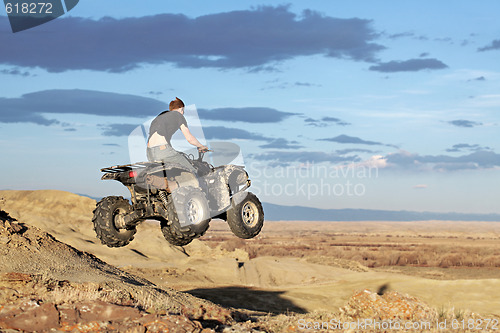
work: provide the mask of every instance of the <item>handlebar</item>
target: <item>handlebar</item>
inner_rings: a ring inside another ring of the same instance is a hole
[[[198,150],[198,156],[199,154],[198,159],[200,161],[202,161],[205,153],[208,152],[213,152],[213,150],[207,149],[205,150]]]

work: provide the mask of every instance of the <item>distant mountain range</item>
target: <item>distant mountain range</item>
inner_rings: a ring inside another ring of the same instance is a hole
[[[451,213],[403,211],[356,209],[322,209],[299,206],[290,206],[278,205],[264,202],[263,204],[266,220],[273,221],[418,221],[435,220],[458,221],[487,221],[500,222],[500,214],[483,214],[461,213]],[[93,197],[83,194],[78,194],[98,201],[102,198]]]
[[[477,214],[455,213],[422,212],[406,211],[373,210],[363,209],[322,209],[298,206],[286,206],[267,203],[263,203],[266,220],[274,221],[285,220],[316,221],[415,221],[436,220],[459,221],[491,221],[500,222],[500,214]]]

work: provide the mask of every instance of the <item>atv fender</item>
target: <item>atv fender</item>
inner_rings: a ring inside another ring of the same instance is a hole
[[[247,189],[250,185],[250,181],[248,175],[243,166],[233,165],[225,165],[227,166],[222,166],[216,169],[220,172],[221,177],[221,181],[226,184],[229,188],[231,193],[229,194],[232,196],[237,193],[241,192]]]

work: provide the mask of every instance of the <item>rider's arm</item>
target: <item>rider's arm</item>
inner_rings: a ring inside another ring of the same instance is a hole
[[[181,130],[187,141],[191,144],[199,148],[207,148],[199,142],[191,133],[188,127],[183,124],[180,127]]]

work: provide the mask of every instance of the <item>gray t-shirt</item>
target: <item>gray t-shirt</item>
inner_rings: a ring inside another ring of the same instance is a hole
[[[164,111],[153,120],[150,127],[148,141],[155,132],[164,137],[169,144],[173,135],[180,127],[183,123],[187,128],[187,123],[185,118],[180,112],[174,111]]]

